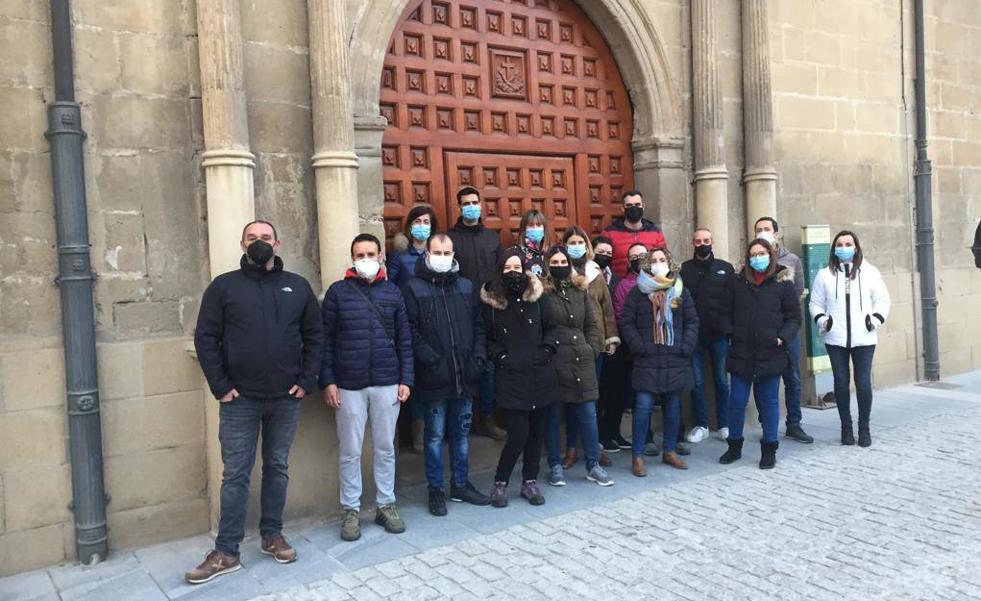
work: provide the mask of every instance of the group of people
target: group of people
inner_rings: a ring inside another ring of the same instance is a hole
[[[361,537],[361,453],[367,424],[371,427],[377,523],[391,534],[405,531],[395,497],[395,429],[402,404],[409,403],[414,444],[424,453],[431,515],[446,516],[448,501],[506,507],[513,470],[522,459],[519,495],[535,506],[546,502],[538,478],[544,449],[548,485],[564,486],[582,448],[585,479],[604,487],[612,485],[609,454],[630,450],[632,475],[646,477],[645,456],[658,456],[672,468],[688,469],[682,456],[710,434],[704,367],[709,363],[715,387],[715,436],[728,443],[721,464],[741,459],[746,406],[752,389],[763,431],[759,468],[774,468],[778,446],[780,380],[784,380],[787,411],[785,436],[807,444],[814,441],[801,427],[800,334],[805,283],[800,259],[781,244],[777,220],[762,216],[738,266],[714,256],[711,231],[701,227],[692,234],[693,258],[678,264],[656,224],[644,218],[644,199],[636,190],[623,194],[623,214],[594,239],[576,225],[553,239],[545,214],[532,210],[523,216],[514,246],[503,248],[497,233],[483,226],[480,191],[467,185],[456,193],[461,216],[447,232],[438,232],[436,212],[429,206],[414,207],[407,216],[404,233],[386,262],[381,240],[362,233],[351,242],[351,268],[329,288],[320,304],[307,280],[283,269],[277,232],[271,223],[255,220],[243,229],[241,269],[218,276],[203,294],[195,337],[198,357],[212,393],[220,402],[219,438],[224,469],[220,496],[221,514],[215,547],[185,579],[196,584],[239,569],[250,475],[262,433],[261,550],[283,564],[297,560],[297,553],[281,533],[288,477],[287,458],[297,425],[300,399],[319,385],[336,417],[343,541]],[[844,230],[835,236],[828,267],[820,271],[811,288],[809,314],[825,340],[833,369],[843,445],[855,444],[849,397],[851,365],[858,396],[858,445],[870,446],[871,366],[877,331],[888,318],[889,297],[879,272],[864,258],[857,234]],[[475,420],[486,435],[504,440],[491,489],[485,495],[469,480],[469,433]],[[649,421],[657,404],[663,418],[661,445],[655,444]],[[685,391],[690,391],[695,422],[686,432],[681,410]],[[447,491],[441,450],[445,440],[450,461]],[[631,410],[630,441],[622,435],[622,417]]]

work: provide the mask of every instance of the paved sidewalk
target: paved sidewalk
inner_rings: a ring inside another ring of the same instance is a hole
[[[545,488],[547,505],[533,509],[512,491],[512,506],[503,510],[451,504],[448,518],[433,518],[426,511],[423,485],[402,492],[400,501],[409,529],[404,535],[386,535],[363,515],[363,539],[353,544],[339,541],[337,524],[290,525],[287,534],[301,553],[299,562],[284,567],[259,554],[254,537],[243,545],[243,571],[197,587],[182,584],[182,573],[200,560],[211,542],[205,536],[119,554],[107,563],[91,568],[62,566],[0,580],[0,598],[5,601],[90,599],[320,601],[391,599],[694,599],[981,599],[981,406],[981,371],[946,380],[956,388],[907,386],[875,393],[872,448],[840,447],[835,411],[805,411],[805,425],[817,440],[813,446],[782,440],[776,469],[766,473],[755,467],[760,451],[750,430],[743,461],[728,467],[716,463],[725,443],[711,439],[696,446],[686,473],[649,461],[650,475],[642,480],[629,475],[629,454],[614,455],[616,486],[604,489],[584,481],[581,465],[570,471],[567,488]],[[475,478],[482,487],[489,485],[490,473]]]

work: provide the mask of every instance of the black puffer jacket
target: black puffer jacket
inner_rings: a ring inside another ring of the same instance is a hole
[[[415,366],[415,386],[413,395],[427,402],[459,399],[472,396],[485,362],[485,344],[480,307],[475,305],[476,298],[473,286],[469,280],[458,275],[458,266],[456,262],[449,273],[436,273],[428,265],[424,257],[415,264],[415,276],[403,286],[402,291],[412,331]]]
[[[732,337],[727,360],[727,371],[747,379],[781,374],[788,365],[790,360],[786,342],[798,335],[802,317],[798,296],[794,287],[794,271],[781,266],[759,286],[745,278],[748,265],[732,279],[732,301],[723,319],[723,330]],[[778,344],[777,338],[782,340],[784,344]]]
[[[594,302],[589,298],[587,290],[588,286],[584,277],[574,273],[571,278],[563,283],[546,282],[546,291],[541,301],[545,322],[548,326],[545,335],[547,341],[557,349],[553,362],[558,378],[561,401],[578,403],[598,400],[599,394],[595,363],[595,356],[604,349]]]
[[[691,389],[694,383],[691,356],[697,343],[699,326],[699,319],[690,293],[685,288],[675,302],[679,307],[671,309],[674,334],[674,344],[669,346],[653,342],[654,324],[654,315],[651,298],[636,287],[628,293],[620,323],[620,333],[633,358],[632,384],[634,389],[657,394]]]
[[[447,234],[451,238],[455,252],[455,257],[459,264],[459,274],[473,283],[478,289],[495,274],[500,256],[501,250],[500,237],[495,231],[487,229],[481,221],[472,226],[465,225],[461,216]]]
[[[483,304],[483,319],[486,329],[487,356],[495,363],[495,374],[496,406],[502,409],[530,411],[550,404],[559,400],[558,382],[552,360],[556,349],[548,343],[545,334],[546,326],[543,322],[543,312],[540,300],[543,293],[543,287],[538,278],[528,273],[529,284],[520,298],[495,294],[485,283],[480,293]]]
[[[692,295],[699,318],[699,338],[704,341],[717,340],[725,335],[721,325],[722,316],[731,302],[732,286],[731,280],[734,276],[734,267],[729,263],[711,256],[705,260],[693,259],[683,262],[681,269],[681,275],[684,286]]]

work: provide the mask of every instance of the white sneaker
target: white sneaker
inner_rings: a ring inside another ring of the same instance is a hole
[[[689,431],[686,437],[687,441],[691,443],[698,443],[704,440],[708,436],[709,432],[707,428],[700,426],[696,426]]]
[[[729,433],[729,429],[726,427],[720,429],[713,433],[713,436],[718,439],[724,441],[728,439]]]

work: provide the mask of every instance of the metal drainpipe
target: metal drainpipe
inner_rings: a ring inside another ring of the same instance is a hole
[[[932,166],[927,154],[927,113],[925,83],[924,15],[923,0],[914,0],[914,27],[916,70],[915,88],[916,106],[916,155],[915,176],[916,234],[920,280],[921,305],[926,380],[935,381],[940,379],[940,371],[937,317],[937,304],[934,257],[934,235],[932,209]]]
[[[82,564],[93,564],[105,559],[107,554],[106,497],[104,483],[99,394],[97,376],[93,295],[93,275],[90,262],[82,146],[85,134],[81,127],[80,107],[74,97],[71,13],[68,0],[50,0],[56,100],[48,106],[49,128],[45,135],[50,144],[59,268],[57,282],[60,288],[67,391],[67,405],[73,499],[69,507],[74,513],[76,557]]]

